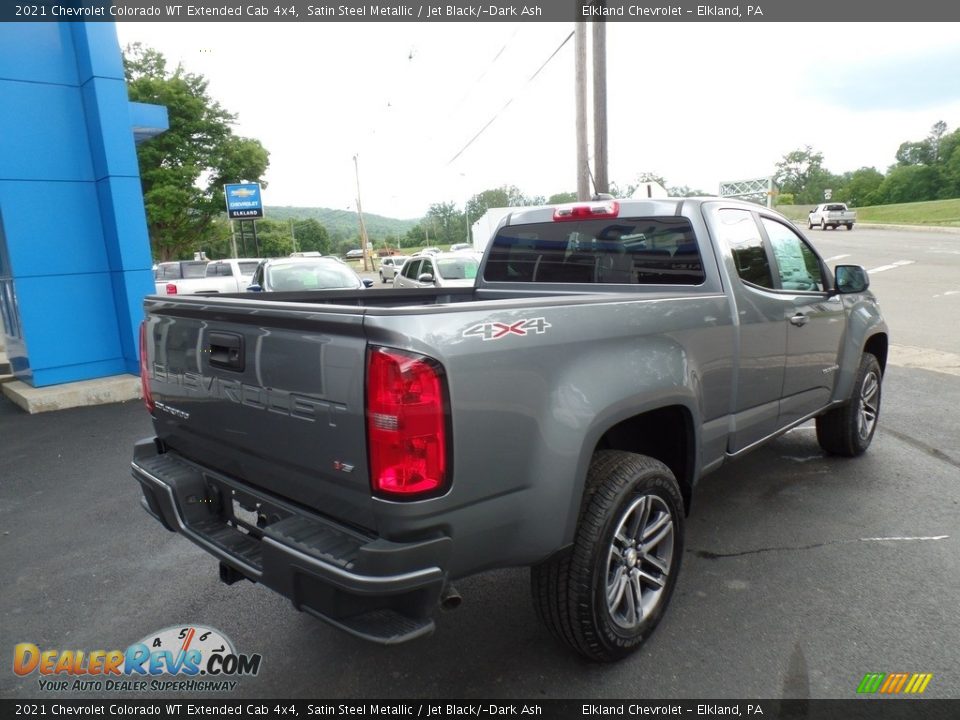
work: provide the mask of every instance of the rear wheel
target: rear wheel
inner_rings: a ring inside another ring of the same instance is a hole
[[[573,548],[531,569],[533,599],[539,617],[557,638],[591,660],[606,662],[618,660],[635,651],[652,632],[663,615],[674,588],[682,557],[684,524],[683,503],[674,474],[660,462],[649,457],[620,451],[599,451],[592,460]]]
[[[863,454],[871,443],[878,422],[881,400],[882,373],[877,359],[873,354],[865,353],[862,357],[855,382],[853,395],[847,403],[820,416],[816,420],[817,439],[822,449],[830,454],[849,457],[854,457]]]
[[[821,231],[826,231],[827,227],[826,221],[822,218],[821,221],[820,225]]]
[[[846,225],[846,229],[849,231],[853,229],[854,224],[852,223],[850,223]]]
[[[386,283],[387,281],[382,271],[379,272],[381,283]]]

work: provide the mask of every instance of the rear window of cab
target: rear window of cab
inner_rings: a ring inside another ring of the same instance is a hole
[[[692,227],[686,218],[666,217],[589,219],[576,222],[556,222],[502,227],[493,240],[484,274],[484,282],[658,285],[701,285],[705,280],[703,263]]]

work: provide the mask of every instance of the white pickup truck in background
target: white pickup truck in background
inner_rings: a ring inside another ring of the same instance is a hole
[[[160,286],[163,283],[157,282],[159,294],[176,294],[180,295],[201,294],[212,294],[245,292],[257,267],[262,260],[255,258],[213,260],[207,263],[204,273],[200,276],[183,279],[173,283],[165,283],[162,292]]]
[[[825,231],[828,227],[835,229],[841,225],[845,225],[848,230],[852,230],[856,220],[856,212],[848,209],[844,203],[827,203],[816,206],[808,215],[808,229],[812,229],[816,226]]]
[[[162,295],[182,294],[184,292],[180,288],[181,283],[185,283],[191,280],[203,279],[208,260],[193,260],[191,261],[170,261],[161,263],[154,268],[155,294]]]

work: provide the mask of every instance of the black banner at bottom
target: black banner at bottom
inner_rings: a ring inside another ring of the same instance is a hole
[[[466,701],[444,700],[414,701],[404,700],[356,701],[332,700],[70,700],[0,700],[0,718],[28,717],[191,718],[253,717],[268,720],[283,718],[438,718],[468,717],[495,718],[548,718],[557,720],[619,718],[717,718],[721,717],[762,718],[769,720],[859,720],[954,720],[960,716],[960,700],[910,699],[858,699],[847,700],[482,700]]]

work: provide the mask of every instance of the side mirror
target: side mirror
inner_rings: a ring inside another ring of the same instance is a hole
[[[865,292],[869,287],[869,279],[867,271],[861,266],[855,265],[837,265],[835,269],[836,287],[838,292],[842,294],[853,294]]]
[[[262,287],[258,284],[250,284],[246,289],[247,292],[261,292],[263,291]]]
[[[374,284],[373,280],[365,278],[361,280],[365,288],[369,288],[373,286]]]
[[[433,274],[429,273],[423,273],[418,276],[418,282],[425,284],[430,284],[434,283],[434,278]]]

